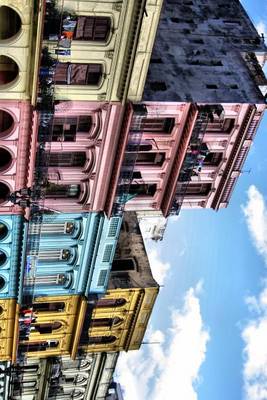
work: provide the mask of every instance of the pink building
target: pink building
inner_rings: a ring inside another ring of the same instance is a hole
[[[181,206],[194,208],[205,207],[217,209],[226,207],[237,179],[240,174],[247,154],[258,125],[265,109],[265,105],[235,104],[210,105],[186,103],[148,102],[139,105],[129,104],[125,117],[119,145],[112,175],[112,182],[105,209],[109,216],[114,210],[114,204],[121,205],[125,202],[125,210],[146,211],[161,210],[164,216],[171,214],[178,214]]]
[[[45,207],[63,212],[88,211],[102,211],[104,207],[111,177],[113,161],[117,150],[117,143],[119,135],[120,121],[122,114],[122,106],[118,103],[113,103],[78,101],[66,101],[58,103],[55,107],[55,112],[51,129],[45,148],[48,158],[48,162]]]
[[[3,100],[0,103],[0,192],[0,214],[23,213],[22,208],[18,205],[14,205],[9,199],[10,193],[22,188],[31,187],[33,182],[34,165],[35,161],[35,152],[37,129],[37,116],[35,112],[32,112],[32,108],[29,101]]]

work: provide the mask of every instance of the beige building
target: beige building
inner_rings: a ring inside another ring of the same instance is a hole
[[[48,47],[49,51],[58,62],[56,66],[55,79],[56,87],[55,91],[56,99],[63,100],[122,101],[127,98],[136,101],[141,99],[162,5],[162,0],[125,0],[121,1],[113,0],[84,1],[56,0],[56,7],[47,7],[44,28],[44,41],[43,45]]]

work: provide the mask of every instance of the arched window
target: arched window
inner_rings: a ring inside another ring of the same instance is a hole
[[[7,258],[7,257],[6,253],[1,250],[0,251],[0,266],[1,266],[6,262]]]
[[[7,225],[1,222],[0,223],[0,240],[1,240],[5,239],[8,234],[9,231],[8,230]]]
[[[101,300],[97,301],[96,306],[98,308],[103,308],[116,307],[120,307],[126,304],[126,300],[123,298],[119,298],[115,299],[99,299]]]
[[[95,86],[99,85],[101,78],[103,73],[101,64],[92,64],[70,63],[57,63],[56,67],[55,76],[55,83],[62,85],[91,85]]]
[[[111,22],[110,18],[106,17],[84,16],[78,16],[77,23],[74,35],[74,40],[85,40],[92,41],[105,42],[109,36],[110,30]]]
[[[0,9],[0,40],[3,40],[8,39],[15,35],[20,30],[21,26],[21,21],[19,16],[17,12],[11,8],[6,6],[1,6]]]
[[[12,161],[12,157],[9,151],[4,148],[1,148],[0,146],[0,171],[4,171],[6,169],[11,165]]]
[[[109,335],[111,336],[93,336],[88,338],[88,344],[91,345],[106,344],[113,343],[115,342],[117,338],[115,336]]]
[[[0,277],[0,291],[5,287],[6,283],[5,279],[1,276]]]
[[[69,286],[69,285],[71,282],[71,275],[69,274],[55,274],[53,275],[38,275],[35,277],[33,282],[37,285],[46,286],[59,286],[64,287]],[[32,282],[31,283],[30,279],[28,283],[31,284]]]
[[[72,256],[72,252],[70,249],[66,248],[67,249],[40,249],[38,253],[38,261],[42,263],[53,262],[64,262],[69,261]]]
[[[0,306],[0,316],[4,311],[4,310],[2,306]]]
[[[0,135],[3,136],[10,130],[13,125],[14,121],[12,117],[8,112],[1,110],[0,111]]]
[[[6,202],[8,199],[10,192],[10,191],[8,187],[5,183],[0,182],[0,204]]]
[[[71,184],[67,185],[61,184],[57,184],[50,182],[49,182],[47,187],[45,196],[48,198],[78,198],[80,194],[81,189],[79,184]],[[0,189],[1,191],[1,186]]]
[[[86,153],[84,152],[62,152],[58,153],[56,152],[52,152],[50,153],[49,162],[49,166],[52,167],[82,167],[85,165],[86,161]]]
[[[50,340],[48,341],[42,341],[34,342],[19,344],[19,350],[23,352],[27,352],[44,351],[51,348],[57,348],[59,344],[59,341],[55,340]]]
[[[4,85],[13,81],[18,76],[19,70],[18,66],[17,66],[16,62],[9,57],[1,55],[0,56],[0,85]]]
[[[76,140],[76,134],[87,134],[90,132],[92,125],[92,118],[89,116],[73,116],[71,117],[56,117],[53,122],[52,141],[59,141],[64,142],[62,141],[72,142]]]
[[[56,330],[61,328],[62,327],[62,323],[58,321],[54,321],[56,322],[47,323],[43,323],[33,324],[31,325],[34,329],[33,333],[34,331],[38,332],[41,334],[49,334]]]
[[[33,303],[33,312],[64,312],[65,310],[65,303],[63,302],[53,302],[49,303],[43,302],[45,303]]]
[[[90,327],[110,327],[118,325],[123,321],[122,319],[118,317],[113,317],[115,318],[100,318],[92,319],[90,325]]]

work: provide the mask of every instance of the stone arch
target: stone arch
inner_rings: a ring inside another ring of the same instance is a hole
[[[4,5],[0,7],[0,40],[5,40],[10,39],[17,35],[19,33],[22,24],[21,19],[18,13],[12,8]]]
[[[19,74],[19,68],[17,64],[13,59],[9,57],[4,55],[0,55],[0,88],[5,85],[12,83],[15,81]]]

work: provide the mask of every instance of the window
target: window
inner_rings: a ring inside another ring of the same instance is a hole
[[[102,64],[86,64],[64,63],[59,63],[56,65],[55,78],[55,83],[65,85],[98,85],[101,79],[102,75]]]
[[[56,274],[52,275],[38,275],[34,278],[34,282],[36,285],[47,286],[52,285],[61,286],[65,286],[68,281],[68,277],[64,274]]]
[[[120,271],[124,271],[135,270],[136,268],[135,263],[133,259],[129,258],[130,259],[115,259],[112,264],[112,271],[115,272]]]
[[[0,40],[3,40],[8,39],[14,36],[20,30],[21,26],[21,21],[19,16],[17,12],[13,9],[9,7],[5,6],[1,6],[0,9]]]
[[[105,284],[108,272],[107,270],[101,270],[99,274],[97,285],[98,286],[104,286]]]
[[[113,317],[115,318],[100,318],[92,319],[90,323],[90,327],[110,327],[118,325],[123,321],[122,319],[118,317]]]
[[[84,152],[60,152],[62,153],[51,152],[49,158],[49,166],[52,167],[82,167],[85,165],[86,161],[86,153]]]
[[[153,165],[162,166],[165,160],[165,153],[161,152],[162,153],[156,152],[139,152],[137,156],[136,163],[138,165],[142,164]]]
[[[145,132],[162,133],[171,133],[175,123],[175,119],[173,118],[146,118],[142,120],[141,125],[141,130]]]
[[[43,302],[45,303],[34,303],[33,306],[33,312],[61,312],[65,311],[65,303],[63,302],[55,302],[47,303]]]
[[[208,89],[218,89],[218,86],[214,84],[207,84],[206,87]]]
[[[0,146],[0,170],[3,171],[7,169],[11,165],[12,161],[12,157],[10,152],[4,148],[1,148]]]
[[[47,187],[46,190],[46,197],[49,198],[78,198],[80,194],[80,185],[77,184],[61,185],[49,182]],[[0,187],[0,194],[1,192],[1,185]]]
[[[98,308],[105,308],[116,307],[120,307],[126,304],[126,300],[123,298],[118,298],[116,299],[102,299],[97,301],[96,306]]]
[[[47,262],[54,262],[69,261],[72,255],[72,254],[71,250],[67,248],[68,249],[40,249],[38,253],[38,262],[46,263]]]
[[[34,328],[33,333],[35,332],[39,332],[41,334],[49,334],[53,333],[54,330],[57,330],[61,328],[62,327],[62,323],[57,321],[49,323],[47,323],[33,324],[30,326]]]
[[[1,266],[6,262],[7,258],[6,253],[0,250],[0,266]]]
[[[1,222],[0,223],[0,240],[1,240],[5,239],[8,234],[8,229],[6,225],[7,224],[5,224]]]
[[[2,134],[2,136],[12,127],[14,122],[12,117],[8,112],[1,110],[0,111],[0,134]]]
[[[233,118],[227,118],[223,120],[220,119],[215,117],[213,122],[209,122],[206,129],[207,133],[216,133],[227,134],[231,133],[235,125],[235,119]]]
[[[5,200],[6,202],[10,193],[10,191],[7,185],[1,182],[0,183],[0,204],[5,202]]]
[[[5,287],[6,283],[5,279],[1,276],[0,277],[0,290],[1,290]]]
[[[71,222],[62,222],[46,223],[42,223],[41,228],[41,234],[44,235],[61,235],[59,234],[66,235],[70,235],[74,233],[76,226],[75,222]],[[30,231],[31,234],[35,232]]]
[[[204,160],[204,166],[217,166],[221,163],[223,155],[223,153],[221,152],[211,152],[207,154]]]
[[[58,118],[60,117],[54,119],[53,124],[52,141],[68,141],[72,142],[76,140],[76,134],[79,133],[84,134],[89,133],[92,126],[92,120],[90,116],[78,116],[76,117],[66,117]]]
[[[157,188],[157,184],[133,183],[130,186],[129,190],[129,194],[131,195],[142,196],[149,196],[153,197],[156,192]]]
[[[48,341],[32,342],[25,344],[19,344],[19,350],[25,352],[46,351],[47,348],[54,348],[58,347],[59,343],[59,341],[55,340],[50,340]]]
[[[110,18],[106,17],[83,16],[79,16],[77,20],[77,24],[74,35],[74,40],[85,40],[92,41],[105,42],[109,36],[111,23]]]
[[[15,61],[14,61],[10,58],[6,56],[0,55],[0,85],[3,85],[12,82],[18,76],[19,70],[18,66]]]
[[[109,336],[97,336],[89,337],[88,340],[88,345],[108,344],[116,341],[116,337],[111,335]]]
[[[188,185],[186,185],[185,190],[185,196],[204,196],[208,195],[212,187],[210,183],[202,183],[191,184],[191,183]],[[185,185],[178,185],[182,188],[180,189],[183,190],[183,186]]]

